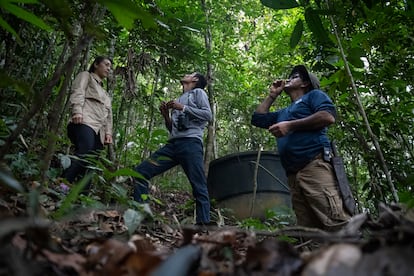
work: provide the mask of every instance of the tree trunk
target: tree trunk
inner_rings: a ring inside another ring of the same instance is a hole
[[[212,160],[216,158],[215,146],[216,140],[215,129],[216,131],[216,123],[214,94],[213,77],[213,66],[208,60],[207,65],[207,70],[206,75],[208,82],[207,91],[211,109],[212,113],[212,121],[208,125],[207,137],[205,145],[205,155],[204,162],[205,174],[208,175],[209,165]],[[212,51],[212,46],[211,39],[212,41],[211,27],[209,23],[209,15],[210,11],[207,6],[205,0],[201,0],[201,4],[205,15],[206,21],[206,27],[204,36],[207,55],[210,55]]]
[[[395,187],[392,181],[391,175],[389,171],[382,151],[377,138],[373,132],[371,128],[364,108],[361,102],[358,91],[353,78],[343,47],[334,21],[333,16],[330,16],[330,20],[337,40],[338,45],[346,70],[351,82],[354,94],[356,100],[360,115],[362,116],[365,126],[370,137],[375,147],[379,161],[387,180],[390,189],[395,201],[398,202],[399,200],[397,192]],[[328,7],[330,2],[327,1]]]
[[[57,67],[52,77],[44,87],[38,97],[36,97],[30,109],[20,121],[16,128],[14,130],[9,136],[5,142],[5,143],[0,149],[0,159],[3,159],[5,154],[8,153],[8,150],[11,149],[12,144],[21,133],[26,127],[30,121],[38,112],[42,110],[45,104],[48,100],[52,92],[54,87],[58,84],[64,72],[68,72],[72,65],[75,60],[72,58],[67,61],[62,67]],[[86,41],[81,41],[77,46],[84,45]],[[74,53],[72,57],[79,55],[79,53]]]
[[[63,110],[65,96],[67,96],[67,91],[75,65],[79,60],[80,54],[82,50],[86,48],[92,40],[92,36],[85,34],[80,38],[71,55],[64,65],[64,69],[61,71],[61,75],[65,76],[56,99],[52,108],[49,112],[48,121],[49,125],[48,134],[47,148],[42,162],[41,169],[41,178],[44,182],[46,179],[46,172],[49,168],[51,159],[52,159],[55,149],[55,145],[58,138],[58,133],[60,118],[63,115],[61,111]],[[52,92],[50,90],[49,94]]]
[[[116,159],[115,140],[115,135],[113,135],[113,143],[108,145],[107,146],[108,150],[107,153],[107,157],[111,162],[115,163]],[[114,74],[112,74],[108,77],[107,82],[107,88],[106,90],[110,96],[111,99],[113,99],[113,93],[116,81]],[[113,59],[115,51],[115,37],[112,37],[110,45],[109,56],[109,58]],[[113,128],[114,130],[117,128]]]
[[[151,154],[149,147],[149,141],[151,141],[153,129],[154,128],[155,116],[158,115],[158,109],[155,109],[154,106],[155,95],[158,85],[158,80],[160,75],[160,71],[156,68],[153,80],[152,89],[150,98],[149,103],[149,108],[150,108],[149,112],[150,114],[148,119],[149,119],[147,128],[148,128],[149,137],[143,149],[142,154],[142,158],[145,158]]]
[[[61,71],[61,75],[65,76],[56,99],[55,100],[51,111],[49,111],[48,120],[49,127],[47,135],[48,137],[47,148],[41,164],[41,179],[46,182],[46,173],[49,168],[55,149],[55,145],[58,138],[58,131],[60,127],[61,120],[60,119],[64,114],[63,110],[65,105],[64,101],[68,94],[67,91],[75,66],[79,61],[82,51],[88,48],[93,39],[92,35],[85,31],[85,26],[89,23],[86,20],[83,25],[83,34],[79,39],[77,45],[73,47],[72,54],[64,65]],[[91,18],[102,18],[102,17],[106,9],[102,9],[97,5],[95,5],[91,14]],[[86,51],[85,56],[88,56],[89,51]],[[53,88],[47,93],[51,94]],[[82,60],[85,62],[86,58]]]

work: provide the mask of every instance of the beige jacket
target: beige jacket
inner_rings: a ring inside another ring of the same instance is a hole
[[[113,120],[112,117],[112,106],[111,99],[102,86],[102,81],[96,74],[85,71],[77,75],[72,85],[72,89],[70,97],[70,103],[72,115],[79,114],[83,114],[83,124],[90,126],[97,134],[100,133],[100,138],[103,145],[104,143],[106,133],[112,135]]]

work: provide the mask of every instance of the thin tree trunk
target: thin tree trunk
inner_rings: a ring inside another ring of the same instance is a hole
[[[336,26],[333,16],[330,16],[330,20],[337,40],[338,45],[346,70],[351,82],[352,87],[359,111],[359,112],[363,119],[365,126],[370,137],[375,147],[379,161],[387,180],[390,189],[395,201],[398,202],[399,200],[397,192],[395,187],[392,181],[391,175],[389,171],[382,151],[377,138],[373,132],[371,128],[365,111],[359,96],[359,94],[353,78],[353,76],[348,63]],[[329,5],[328,0],[327,1],[328,7]]]
[[[42,161],[41,168],[41,178],[44,182],[47,176],[46,173],[49,168],[55,149],[55,145],[58,138],[58,133],[62,123],[61,117],[65,115],[63,111],[66,104],[65,100],[68,94],[67,91],[75,66],[79,62],[82,51],[86,50],[82,64],[82,68],[85,67],[85,63],[89,54],[89,47],[93,39],[93,36],[84,31],[77,44],[73,49],[71,55],[66,62],[62,71],[62,75],[65,76],[56,99],[55,100],[53,106],[48,115],[48,123],[49,127],[47,135],[48,135],[48,146]],[[101,18],[106,10],[101,8],[98,5],[94,5],[91,15],[91,18]],[[87,21],[83,23],[84,26],[89,23]]]
[[[255,209],[255,205],[257,193],[258,181],[258,171],[260,162],[261,154],[261,147],[259,147],[257,156],[254,170],[253,183],[253,193],[251,203],[250,213],[250,217],[252,217]]]
[[[65,64],[61,74],[65,76],[57,97],[54,102],[54,105],[49,113],[48,120],[49,124],[47,148],[42,162],[41,169],[41,178],[44,182],[46,179],[46,172],[50,166],[50,162],[54,153],[55,149],[55,145],[58,138],[57,134],[59,126],[60,118],[63,115],[61,111],[63,110],[65,96],[67,95],[67,91],[70,80],[76,64],[79,60],[80,54],[82,50],[86,48],[92,40],[92,36],[85,34],[87,35],[83,35],[74,49],[72,54],[69,58]]]
[[[5,154],[8,153],[8,150],[11,149],[11,145],[26,127],[33,117],[41,110],[42,110],[45,104],[48,100],[54,88],[59,82],[63,73],[68,71],[71,66],[71,60],[67,61],[62,67],[57,67],[52,77],[40,92],[38,97],[36,97],[28,112],[22,118],[17,126],[14,130],[9,136],[5,142],[5,143],[0,149],[0,159],[3,159]],[[87,41],[83,41],[79,44],[83,45]]]
[[[115,163],[116,159],[115,142],[114,138],[116,137],[114,135],[113,137],[113,143],[108,145],[107,144],[108,149],[107,154],[108,159],[114,163]],[[112,91],[114,90],[115,82],[115,77],[112,73],[108,78],[107,85],[107,91],[110,96],[111,99],[113,99],[113,95]],[[109,56],[112,60],[115,52],[115,37],[112,37],[110,45]],[[115,129],[117,128],[112,128]]]
[[[206,75],[208,82],[207,91],[210,105],[212,113],[212,121],[208,123],[207,137],[205,145],[205,153],[204,162],[205,174],[208,175],[209,165],[212,160],[216,158],[215,146],[216,140],[215,129],[216,131],[216,122],[214,98],[214,87],[212,82],[213,80],[213,66],[208,60],[207,65],[207,70]],[[201,4],[205,15],[206,21],[206,27],[204,36],[207,55],[210,55],[212,51],[212,45],[211,41],[212,39],[211,28],[209,22],[209,15],[210,11],[207,6],[205,0],[201,0]]]
[[[157,89],[158,85],[158,80],[160,75],[160,71],[156,68],[152,86],[153,88],[151,92],[149,108],[150,108],[150,112],[148,125],[148,129],[149,137],[143,149],[143,153],[142,158],[144,158],[150,155],[150,151],[148,145],[149,145],[149,141],[151,141],[155,118],[155,111],[159,109],[154,109],[154,105],[155,93]]]

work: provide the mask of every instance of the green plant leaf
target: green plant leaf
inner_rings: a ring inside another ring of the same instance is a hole
[[[0,183],[1,183],[19,192],[24,192],[24,189],[22,185],[12,176],[2,170],[0,170]]]
[[[0,26],[7,31],[13,35],[16,39],[19,44],[21,44],[23,43],[21,39],[14,29],[1,17],[0,18]]]
[[[36,0],[17,0],[19,1],[12,0],[7,1],[12,3],[27,4],[36,4],[40,2]]]
[[[405,192],[399,192],[398,195],[401,203],[402,203],[406,204],[409,209],[413,208],[414,206],[414,202],[413,193],[408,191],[403,191]]]
[[[289,9],[294,8],[299,6],[299,4],[294,0],[282,0],[278,1],[272,0],[261,0],[261,3],[266,6],[277,10],[282,9]]]
[[[33,95],[30,85],[23,81],[9,76],[6,71],[2,70],[0,70],[0,88],[5,88],[9,87],[20,93],[22,95],[29,97]]]
[[[332,44],[332,42],[329,37],[327,32],[324,28],[321,20],[318,13],[314,10],[311,8],[307,8],[305,11],[305,19],[308,26],[311,31],[315,37],[315,38],[319,43],[324,44]]]
[[[304,29],[303,22],[300,18],[296,23],[296,24],[290,38],[290,42],[289,44],[292,49],[296,47],[299,42],[302,35]]]
[[[109,174],[109,177],[112,178],[119,176],[130,176],[138,178],[145,178],[142,175],[132,169],[128,168],[123,168]]]
[[[28,194],[27,199],[28,197],[27,210],[27,211],[30,217],[36,217],[39,215],[40,199],[40,193],[38,188],[34,189],[31,189]]]
[[[362,48],[350,48],[352,49],[348,50],[348,54],[347,57],[349,62],[355,66],[359,68],[363,68],[364,66],[364,64],[361,58],[365,54]]]
[[[89,173],[79,181],[76,185],[72,186],[69,193],[65,198],[62,203],[59,209],[57,209],[55,213],[54,212],[52,216],[56,219],[60,218],[68,212],[72,207],[73,202],[74,202],[78,199],[79,195],[91,179],[93,175],[92,173]]]
[[[17,6],[10,3],[3,3],[3,8],[9,12],[17,17],[26,21],[42,29],[47,31],[51,31],[52,29],[51,27],[47,25],[44,21],[32,13],[25,10]]]
[[[130,29],[134,26],[134,22],[136,19],[140,19],[144,27],[148,28],[155,27],[156,25],[155,21],[149,13],[130,0],[99,0],[102,4],[106,6],[116,19],[120,25],[126,28],[126,29]]]
[[[65,169],[69,168],[71,164],[71,160],[69,156],[67,155],[59,154],[58,157],[60,161],[62,168]]]
[[[23,232],[31,228],[31,231],[38,230],[48,229],[50,226],[50,221],[40,218],[35,217],[31,218],[23,217],[14,217],[10,218],[2,218],[0,221],[0,239],[2,240],[14,233]]]
[[[144,219],[144,215],[136,211],[131,209],[128,209],[124,212],[123,217],[124,221],[126,226],[127,226],[129,235],[132,236],[132,235],[143,220]]]

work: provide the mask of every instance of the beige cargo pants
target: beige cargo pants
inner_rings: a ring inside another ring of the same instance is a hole
[[[337,231],[346,224],[350,217],[346,210],[344,209],[342,199],[340,195],[333,169],[329,162],[325,162],[322,158],[318,157],[312,161],[305,167],[296,173],[288,175],[288,184],[289,184],[293,208],[296,215],[298,225],[307,227],[318,228],[327,231]]]

